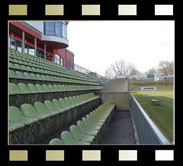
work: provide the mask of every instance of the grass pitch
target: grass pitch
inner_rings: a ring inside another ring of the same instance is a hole
[[[131,92],[135,97],[150,117],[164,134],[169,140],[169,141],[173,142],[173,102],[174,100],[173,95],[173,91],[171,90],[167,91],[163,90],[164,91],[131,91]],[[156,99],[161,101],[160,106],[155,106],[151,104],[151,99]]]

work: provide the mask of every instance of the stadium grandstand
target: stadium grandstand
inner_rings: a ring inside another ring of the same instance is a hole
[[[9,105],[8,116],[9,144],[39,144],[62,145],[79,145],[102,144],[169,144],[168,141],[154,124],[147,116],[134,97],[128,92],[128,79],[119,79],[110,81],[101,76],[78,65],[74,64],[74,53],[68,49],[67,29],[68,21],[58,22],[30,21],[19,22],[9,21],[9,48],[8,52],[9,74]],[[141,120],[138,119],[140,116]]]

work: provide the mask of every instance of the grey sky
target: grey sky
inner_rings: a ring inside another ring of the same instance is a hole
[[[112,63],[117,60],[121,59],[132,63],[136,66],[139,71],[143,72],[153,67],[157,66],[160,60],[174,60],[174,21],[70,21],[68,25],[68,30],[69,48],[75,55],[75,63],[84,67],[92,71],[103,75],[107,67]]]

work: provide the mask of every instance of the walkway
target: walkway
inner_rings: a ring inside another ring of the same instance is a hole
[[[114,114],[104,135],[103,138],[102,142],[99,144],[135,144],[135,139],[133,127],[130,112],[128,111],[116,111]]]

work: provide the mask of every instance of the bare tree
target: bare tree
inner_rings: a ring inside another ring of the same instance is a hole
[[[149,74],[153,74],[159,72],[154,68],[156,67],[154,67],[150,69],[146,72],[144,73]]]
[[[173,74],[173,68],[174,66],[173,61],[161,61],[159,62],[158,71],[160,73],[169,74]]]
[[[114,77],[114,73],[110,67],[109,67],[105,70],[104,77],[108,79],[113,79]]]
[[[109,79],[113,79],[118,78],[122,75],[124,76],[128,76],[134,74],[138,74],[139,72],[134,65],[130,63],[123,60],[118,60],[120,61],[116,61],[107,68],[105,72],[105,77]]]

